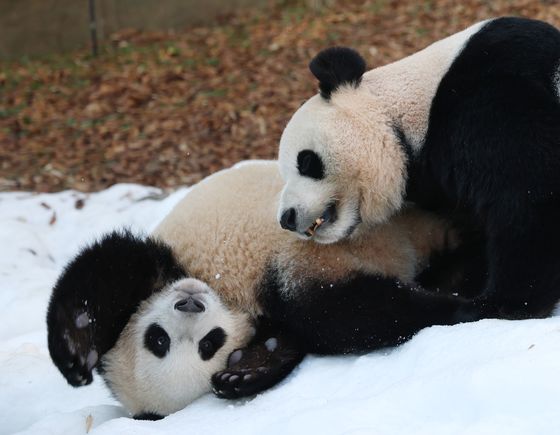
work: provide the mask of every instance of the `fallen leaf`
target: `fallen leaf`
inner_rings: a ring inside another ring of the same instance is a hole
[[[75,208],[79,210],[83,208],[85,204],[85,202],[83,198],[82,198],[75,200]]]
[[[93,423],[93,417],[91,414],[88,414],[87,418],[86,416],[86,433],[89,433],[92,427]]]

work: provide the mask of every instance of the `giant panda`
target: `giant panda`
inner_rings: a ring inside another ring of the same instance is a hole
[[[414,277],[426,266],[432,254],[456,247],[458,237],[445,219],[413,209],[403,209],[397,216],[357,238],[327,245],[306,243],[276,225],[276,207],[283,184],[276,161],[244,163],[211,176],[194,186],[148,238],[123,231],[111,233],[85,248],[67,265],[54,287],[47,314],[48,342],[51,358],[72,386],[88,385],[96,368],[116,397],[136,418],[155,419],[178,410],[213,387],[219,396],[230,398],[253,394],[278,382],[309,352],[324,354],[358,352],[400,343],[422,328],[434,324],[454,324],[459,311],[470,306],[466,298],[415,289]]]
[[[560,296],[560,175],[560,32],[548,23],[522,18],[505,17],[483,21],[399,61],[365,72],[365,60],[350,48],[334,47],[322,51],[310,63],[311,71],[319,81],[319,93],[308,100],[295,112],[282,134],[279,150],[280,170],[285,183],[276,217],[282,226],[302,238],[325,244],[360,238],[401,210],[406,201],[413,201],[424,209],[453,212],[461,226],[476,235],[479,245],[476,256],[484,261],[488,276],[481,285],[476,301],[477,309],[463,314],[465,320],[487,317],[521,318],[548,316]],[[311,235],[307,230],[318,217],[325,223]]]

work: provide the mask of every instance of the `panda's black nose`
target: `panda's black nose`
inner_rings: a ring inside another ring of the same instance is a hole
[[[281,227],[284,229],[292,231],[296,231],[296,211],[293,207],[284,211],[281,217],[280,222]]]
[[[179,301],[175,304],[174,308],[179,311],[191,313],[199,313],[205,311],[205,307],[203,303],[194,297],[190,296],[185,299]]]

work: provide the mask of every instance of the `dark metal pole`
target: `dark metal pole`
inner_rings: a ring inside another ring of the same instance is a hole
[[[88,0],[89,4],[89,23],[90,31],[91,45],[92,53],[93,57],[97,57],[98,53],[97,29],[97,27],[95,12],[95,0]]]

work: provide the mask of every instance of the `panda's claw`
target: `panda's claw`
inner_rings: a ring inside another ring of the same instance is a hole
[[[228,367],[224,370],[213,375],[212,380],[214,394],[221,398],[232,399],[255,395],[275,385],[284,379],[302,359],[303,355],[290,339],[284,336],[264,336],[259,336],[243,350],[237,350],[233,352],[228,361]]]
[[[238,363],[242,357],[243,356],[243,352],[242,349],[238,349],[231,353],[228,359],[228,367]]]

